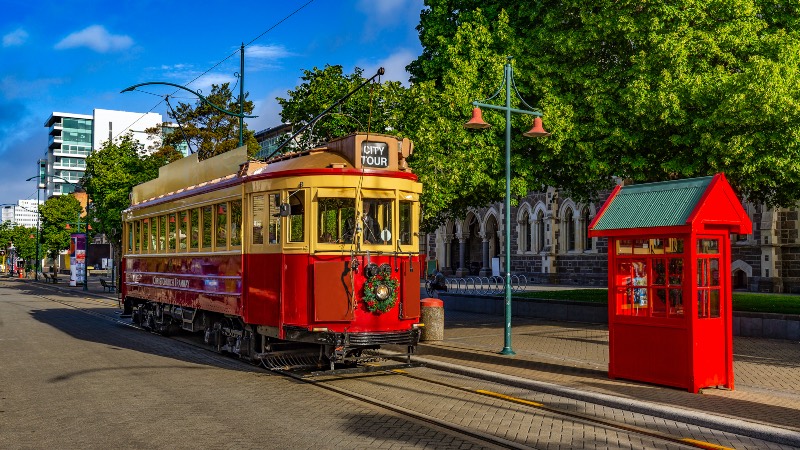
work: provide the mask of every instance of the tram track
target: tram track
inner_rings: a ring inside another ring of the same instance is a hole
[[[566,410],[541,403],[502,394],[484,389],[469,388],[411,373],[406,370],[394,369],[382,371],[378,367],[368,375],[352,377],[328,377],[308,378],[284,371],[265,369],[270,372],[286,376],[329,392],[393,412],[407,418],[469,437],[481,444],[497,448],[533,448],[527,445],[441,419],[428,414],[335,385],[337,380],[351,380],[355,379],[368,380],[373,376],[385,374],[401,377],[435,386],[429,392],[434,392],[442,388],[451,389],[483,399],[490,398],[519,408],[518,411],[524,414],[534,414],[545,412],[567,420],[583,424],[646,437],[686,448],[721,449],[728,448],[711,443],[648,429],[578,412]],[[148,331],[115,315],[94,311],[95,307],[80,304],[81,302],[117,308],[118,302],[101,298],[84,297],[69,299],[48,293],[38,293],[32,295],[64,306],[98,318],[143,331]],[[198,342],[178,336],[167,336],[159,335],[208,352],[230,361],[232,358],[217,353]],[[236,361],[244,365],[250,366],[246,361]]]

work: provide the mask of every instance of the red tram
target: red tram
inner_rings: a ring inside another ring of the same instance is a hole
[[[420,334],[419,197],[422,187],[405,162],[414,149],[411,141],[384,135],[354,134],[329,143],[326,147],[286,155],[264,162],[249,160],[244,147],[199,162],[196,154],[162,167],[158,178],[133,188],[131,207],[123,212],[124,229],[122,289],[125,310],[138,325],[163,333],[175,328],[203,334],[205,342],[221,350],[255,361],[302,347],[311,347],[332,370],[336,363],[357,360],[363,350],[389,344],[404,345],[411,354]]]

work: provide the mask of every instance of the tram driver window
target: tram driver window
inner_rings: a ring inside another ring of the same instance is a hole
[[[401,201],[399,205],[399,240],[401,245],[412,245],[412,210],[412,202],[406,201]]]
[[[251,204],[252,206],[252,244],[257,245],[264,244],[264,231],[263,226],[264,204],[264,195],[253,195]]]
[[[347,233],[347,228],[346,224],[353,221],[355,216],[355,200],[351,198],[319,198],[318,203],[318,243],[352,243],[352,233]]]
[[[289,197],[290,210],[289,221],[289,242],[304,242],[304,230],[305,226],[304,215],[305,211],[304,198],[304,191],[294,191]]]
[[[270,244],[279,244],[281,237],[280,230],[281,232],[280,198],[280,194],[269,194],[268,199],[269,210],[268,213],[269,224],[268,233],[269,231],[268,242]]]
[[[363,203],[362,215],[363,227],[363,239],[365,244],[391,245],[393,242],[392,230],[393,206],[394,200],[370,199],[365,199]]]

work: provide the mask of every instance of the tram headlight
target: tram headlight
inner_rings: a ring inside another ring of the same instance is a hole
[[[378,299],[382,301],[387,299],[390,295],[391,294],[390,290],[388,286],[384,284],[381,284],[375,288],[375,295]]]

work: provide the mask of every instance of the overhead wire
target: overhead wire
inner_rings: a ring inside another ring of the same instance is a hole
[[[279,21],[257,36],[244,45],[245,48],[249,46],[262,37],[302,10],[315,1],[316,0],[309,0],[305,3],[296,9]],[[183,85],[188,86],[219,66],[228,60],[239,52],[239,49],[237,49],[205,71],[188,82]],[[141,115],[139,118],[114,136],[112,140],[117,138],[126,132],[148,114],[154,110],[165,101],[165,96],[161,95],[162,99],[149,110]],[[168,95],[174,98],[177,98],[173,96],[181,90],[179,89]],[[145,91],[140,92],[151,93]],[[150,93],[153,95],[159,95]]]

